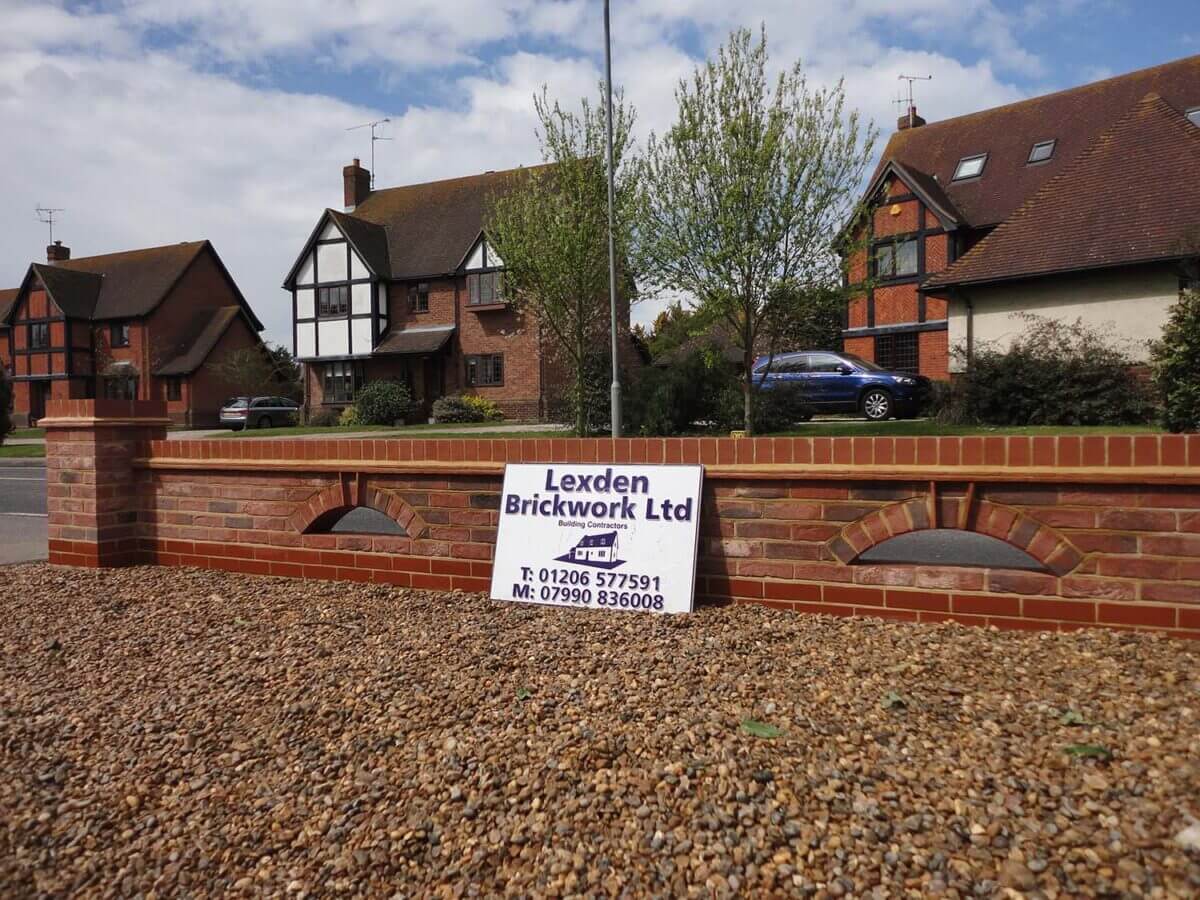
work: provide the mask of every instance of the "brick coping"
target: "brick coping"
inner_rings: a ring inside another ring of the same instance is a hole
[[[843,466],[811,465],[800,467],[782,464],[744,465],[705,465],[705,475],[707,479],[858,481],[864,480],[962,482],[978,481],[1024,483],[1049,482],[1083,484],[1161,484],[1200,485],[1200,468],[1029,467],[933,467]],[[139,469],[192,471],[214,469],[225,471],[267,471],[358,472],[378,474],[451,474],[501,476],[507,463],[499,462],[420,460],[407,462],[353,459],[263,459],[140,457],[133,460],[134,467]],[[610,461],[590,465],[619,465]]]
[[[126,417],[84,416],[82,417],[66,417],[44,418],[38,421],[38,427],[51,430],[60,429],[85,429],[103,427],[168,427],[175,424],[173,420],[168,417],[158,418]]]

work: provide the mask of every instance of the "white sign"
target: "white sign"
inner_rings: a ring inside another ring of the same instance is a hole
[[[702,466],[666,465],[594,465],[551,463],[506,465],[491,589],[491,598],[581,608],[663,612],[689,612],[693,604],[702,476]]]

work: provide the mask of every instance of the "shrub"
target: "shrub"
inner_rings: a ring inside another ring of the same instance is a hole
[[[433,403],[432,412],[434,420],[439,423],[471,423],[501,420],[503,416],[496,404],[487,399],[469,395],[441,397]]]
[[[343,409],[336,423],[342,426],[358,426],[364,424],[359,417],[357,409],[353,406],[349,406]]]
[[[316,427],[331,427],[339,424],[339,415],[336,411],[326,408],[321,408],[309,415],[307,424]]]
[[[1063,322],[1022,313],[1024,330],[1006,351],[987,346],[977,349],[968,372],[961,376],[954,389],[962,394],[949,403],[950,410],[960,401],[964,420],[993,425],[1112,425],[1145,423],[1154,411],[1145,387],[1132,370],[1137,362],[1106,333],[1081,322]]]
[[[411,393],[404,383],[393,380],[377,380],[369,383],[359,391],[355,399],[354,408],[360,425],[391,425],[404,421],[413,408]]]
[[[1183,292],[1172,308],[1161,338],[1152,347],[1153,381],[1161,401],[1162,425],[1171,432],[1194,431],[1200,430],[1200,291],[1190,290]]]
[[[0,365],[0,444],[2,444],[5,438],[12,429],[12,425],[10,413],[10,407],[12,400],[12,385],[3,367]]]

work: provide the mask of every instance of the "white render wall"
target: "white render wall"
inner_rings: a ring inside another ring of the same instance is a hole
[[[986,342],[1005,348],[1022,328],[1022,322],[1015,314],[1023,312],[1069,322],[1081,319],[1088,325],[1110,329],[1137,361],[1148,360],[1148,343],[1158,338],[1179,292],[1179,277],[1169,264],[1066,275],[964,290],[974,304],[973,330],[976,349]],[[957,299],[949,303],[949,345],[952,350],[966,347],[967,323],[965,300]],[[950,372],[962,372],[964,365],[962,356],[951,352]]]

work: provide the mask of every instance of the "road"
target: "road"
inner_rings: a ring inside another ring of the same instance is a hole
[[[0,564],[32,561],[46,559],[47,551],[45,469],[41,466],[0,466]]]

